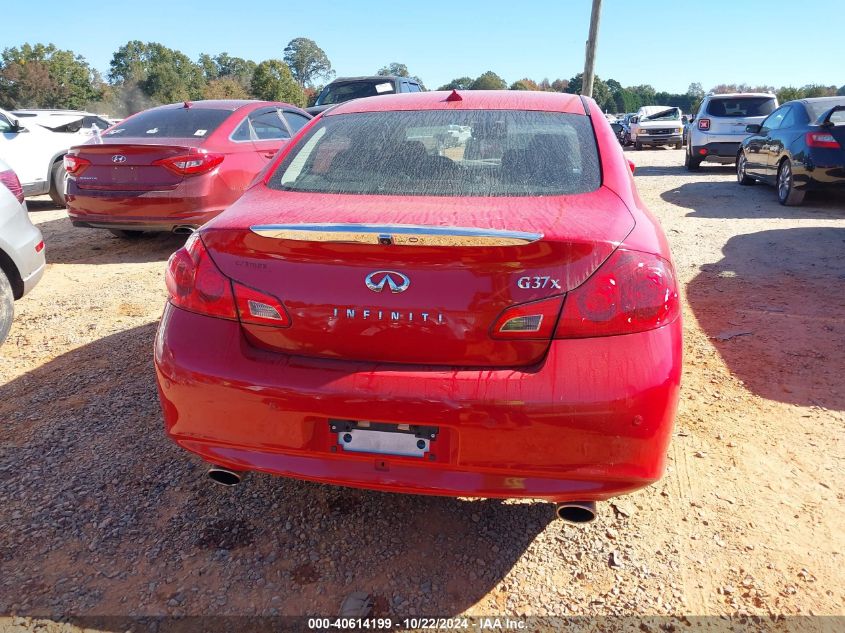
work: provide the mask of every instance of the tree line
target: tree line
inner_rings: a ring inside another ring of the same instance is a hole
[[[195,61],[180,51],[155,42],[130,41],[114,52],[105,78],[84,57],[69,50],[62,50],[51,44],[25,44],[4,49],[0,57],[0,106],[7,109],[28,108],[52,108],[85,109],[115,116],[125,116],[155,105],[189,100],[253,98],[288,102],[302,107],[313,104],[324,83],[336,76],[328,56],[312,39],[300,37],[289,41],[280,57],[257,62],[222,52],[215,55],[204,53]],[[680,94],[657,91],[649,84],[624,87],[614,79],[603,80],[595,77],[593,97],[606,112],[632,112],[645,105],[666,105],[680,108],[685,112],[694,112],[705,93],[700,83],[691,83],[686,93]],[[536,80],[526,77],[509,84],[492,70],[473,78],[466,76],[456,78],[438,89],[482,90],[501,89],[580,93],[582,85],[581,72],[568,79]],[[774,92],[781,102],[799,98],[845,94],[845,87],[814,85],[780,87],[719,84],[710,92]],[[405,63],[392,62],[377,70],[376,74],[412,77]]]

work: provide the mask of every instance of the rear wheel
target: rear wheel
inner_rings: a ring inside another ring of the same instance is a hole
[[[795,188],[794,177],[791,162],[788,158],[782,162],[778,171],[777,182],[777,193],[780,204],[787,206],[797,206],[802,204],[806,192]]]
[[[683,147],[683,142],[678,142],[674,144],[674,149],[682,149]]]
[[[62,160],[58,160],[53,165],[51,171],[51,179],[49,195],[54,204],[60,207],[66,207],[66,173]]]
[[[638,142],[635,142],[635,148],[638,152],[639,151],[643,149],[643,147],[642,143]]]
[[[757,182],[747,174],[747,159],[744,152],[740,152],[737,159],[736,166],[737,183],[744,186],[754,185]]]
[[[693,156],[689,144],[685,153],[685,160],[684,165],[688,171],[695,171],[699,170],[701,163],[701,159]]]
[[[4,271],[0,268],[0,346],[5,341],[11,328],[14,311],[14,297],[11,285]]]
[[[137,239],[141,237],[143,233],[142,231],[134,230],[109,229],[109,232],[115,236],[122,239],[133,240]]]

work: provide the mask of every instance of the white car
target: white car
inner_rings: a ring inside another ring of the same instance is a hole
[[[682,114],[681,110],[676,107],[654,105],[641,107],[635,116],[630,118],[630,137],[636,149],[640,150],[645,146],[657,146],[670,145],[677,149],[681,149],[683,144],[683,125],[681,120]]]
[[[49,194],[54,203],[64,207],[64,194],[65,172],[62,159],[70,146],[80,144],[80,138],[72,134],[57,134],[37,124],[26,123],[7,111],[0,109],[0,159],[6,162],[16,173],[23,187],[24,195],[28,197]]]
[[[84,143],[89,137],[95,135],[96,131],[103,132],[112,125],[111,121],[103,116],[84,111],[49,109],[18,109],[11,112],[23,125],[30,126],[34,123],[55,133],[74,135],[73,144]],[[78,137],[83,137],[81,141]]]
[[[32,224],[29,218],[21,185],[15,173],[7,164],[0,160],[0,345],[5,340],[11,327],[14,310],[14,301],[21,298],[33,288],[42,276],[46,266],[44,243],[39,229]]]
[[[746,125],[759,124],[779,106],[776,96],[770,93],[732,93],[730,94],[710,94],[705,96],[689,126],[687,149],[685,155],[685,166],[690,172],[699,169],[701,162],[705,161],[725,164],[735,163],[741,142],[749,135],[746,129]]]

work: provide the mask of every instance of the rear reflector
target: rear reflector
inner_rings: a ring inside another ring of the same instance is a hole
[[[259,291],[253,288],[234,282],[234,288],[235,296],[239,317],[242,323],[247,323],[259,325],[266,325],[276,327],[288,327],[291,323],[290,317],[279,299],[271,295]]]
[[[806,135],[806,143],[809,147],[835,149],[840,149],[841,147],[839,143],[832,134],[825,132],[808,132]]]
[[[493,325],[491,334],[494,338],[505,339],[550,339],[553,334],[563,299],[562,295],[551,298],[513,306],[504,311],[496,320]]]
[[[710,119],[699,119],[698,122],[698,129],[701,130],[706,131],[710,129],[710,125],[711,123]]]
[[[36,253],[40,253],[44,248],[44,242],[42,239],[35,247],[35,249]]]
[[[70,154],[65,155],[63,160],[65,169],[69,175],[77,175],[84,171],[87,167],[91,165],[91,161],[81,157]]]
[[[184,155],[156,160],[153,164],[162,166],[179,175],[197,175],[209,172],[219,165],[224,160],[224,156],[220,154],[204,153],[193,153]]]
[[[669,262],[655,255],[635,251],[617,250],[585,283],[567,295],[556,333],[554,338],[582,338],[626,334],[658,328],[677,319],[680,313],[680,302],[673,268]]]
[[[703,156],[708,154],[708,150],[706,148],[702,148],[699,150],[699,154]]]
[[[16,174],[13,170],[10,169],[0,172],[0,181],[15,197],[19,203],[24,203],[24,196],[22,187]]]

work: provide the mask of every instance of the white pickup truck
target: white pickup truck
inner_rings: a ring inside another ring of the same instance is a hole
[[[683,149],[683,133],[682,112],[678,107],[658,106],[644,106],[639,109],[635,116],[631,118],[630,129],[630,136],[636,149],[640,150],[645,146],[672,146],[676,149]]]
[[[78,136],[70,134],[58,134],[48,130],[37,124],[26,124],[9,112],[0,109],[0,158],[8,164],[17,174],[23,189],[24,195],[28,197],[49,194],[54,203],[64,207],[64,191],[65,171],[63,165],[63,157],[71,145],[79,143]]]

